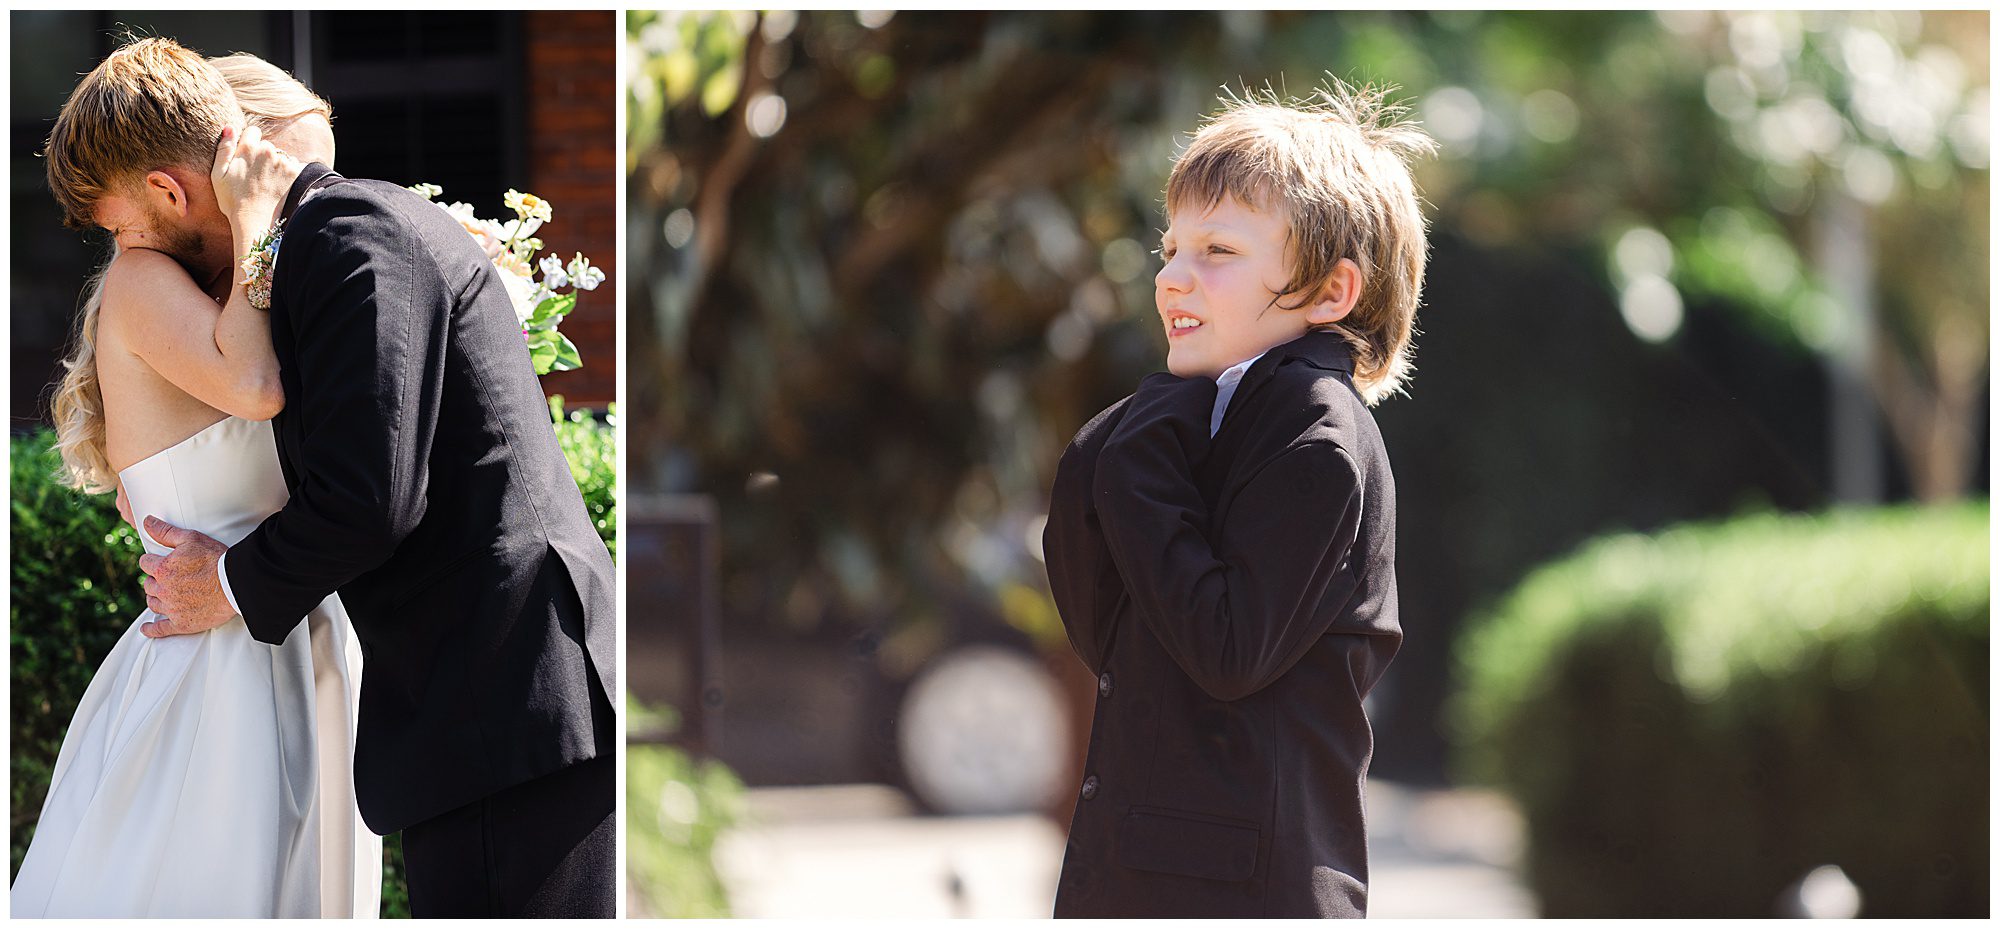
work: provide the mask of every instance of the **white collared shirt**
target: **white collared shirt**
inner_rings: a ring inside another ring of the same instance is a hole
[[[240,616],[241,612],[230,586],[226,571],[226,564],[227,550],[218,558],[216,570],[221,589],[225,599],[233,612]]]
[[[1230,402],[1242,379],[1253,364],[1267,354],[1267,350],[1225,370],[1217,378],[1217,393],[1211,417],[1210,432],[1212,439],[1222,423]]]

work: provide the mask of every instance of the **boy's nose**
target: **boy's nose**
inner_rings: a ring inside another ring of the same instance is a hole
[[[1156,288],[1181,293],[1187,292],[1190,288],[1191,281],[1177,257],[1174,259],[1168,260],[1156,274],[1155,278]]]

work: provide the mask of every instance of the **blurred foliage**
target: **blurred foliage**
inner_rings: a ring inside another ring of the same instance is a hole
[[[616,534],[616,431],[618,416],[616,404],[608,405],[601,419],[586,410],[565,411],[563,397],[557,394],[549,399],[551,417],[559,443],[584,501],[586,511],[593,525],[615,559],[618,553]]]
[[[136,532],[120,520],[112,495],[79,495],[56,481],[60,458],[53,448],[54,432],[43,429],[10,441],[11,533],[10,656],[12,708],[10,874],[17,872],[33,835],[63,736],[88,684],[110,649],[146,606],[137,561],[145,549]],[[595,525],[615,556],[615,406],[602,421],[581,410],[564,415],[561,397],[551,398],[551,419]],[[409,916],[399,833],[384,838],[382,918]]]
[[[1601,539],[1535,572],[1459,639],[1462,686],[1450,713],[1467,772],[1512,794],[1528,818],[1528,876],[1545,916],[1771,916],[1781,891],[1819,864],[1838,864],[1860,888],[1866,916],[1983,916],[1988,906],[1990,512],[1984,501],[1946,508],[1845,509],[1813,516],[1769,514]]]
[[[406,872],[400,831],[383,837],[382,889],[378,910],[378,918],[411,918]]]
[[[721,604],[730,623],[787,631],[923,623],[970,590],[986,609],[1061,649],[1051,617],[1017,588],[1045,589],[1038,534],[1056,459],[1076,428],[1162,363],[1152,297],[1163,184],[1177,147],[1229,86],[1304,91],[1324,75],[1398,83],[1444,151],[1416,168],[1434,230],[1412,393],[1376,410],[1397,465],[1406,622],[1413,633],[1378,699],[1378,771],[1417,741],[1443,757],[1435,719],[1449,638],[1467,605],[1512,585],[1533,564],[1597,533],[1721,515],[1743,506],[1820,507],[1828,501],[1826,358],[1852,350],[1854,313],[1832,302],[1820,233],[1862,226],[1875,279],[1879,356],[1860,361],[1903,453],[1894,493],[1947,498],[1981,485],[1987,289],[1986,18],[1984,13],[972,12],[628,12],[630,324],[630,471],[639,489],[705,493],[723,513]]]
[[[1419,172],[1438,224],[1482,247],[1584,252],[1642,333],[1682,315],[1680,292],[1725,300],[1760,337],[1821,349],[1841,335],[1805,253],[1815,197],[1862,196],[1882,227],[1933,231],[1918,238],[1882,235],[1883,306],[1916,360],[1902,372],[1949,395],[1962,433],[1967,377],[1985,366],[1985,61],[1983,16],[1892,14],[1073,13],[995,14],[629,12],[627,18],[634,267],[643,269],[632,351],[655,376],[636,380],[635,473],[722,497],[733,551],[760,549],[760,583],[736,585],[744,610],[806,626],[831,605],[894,608],[968,578],[987,588],[1037,571],[1022,543],[1057,454],[1075,426],[1157,364],[1161,351],[1149,309],[1160,192],[1177,140],[1211,109],[1221,84],[1304,88],[1324,72],[1403,84],[1446,154]],[[1884,100],[1885,88],[1917,88],[1922,117]],[[1971,364],[1942,360],[1945,342]]]
[[[645,916],[671,918],[716,918],[729,916],[727,896],[711,859],[720,833],[739,821],[743,814],[743,785],[725,765],[710,759],[696,759],[668,744],[628,743],[626,757],[626,834],[630,883],[646,903]],[[627,718],[630,730],[668,734],[675,728],[677,717],[671,708],[648,709],[628,697]]]

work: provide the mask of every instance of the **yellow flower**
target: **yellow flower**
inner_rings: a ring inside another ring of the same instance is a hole
[[[552,208],[549,202],[534,195],[511,189],[506,192],[503,201],[506,206],[514,211],[522,221],[532,218],[547,222],[552,219]]]

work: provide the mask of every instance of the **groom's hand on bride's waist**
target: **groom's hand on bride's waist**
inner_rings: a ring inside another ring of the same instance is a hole
[[[222,590],[216,565],[227,546],[199,532],[177,527],[149,515],[142,524],[146,534],[173,551],[164,556],[147,553],[140,558],[139,566],[147,576],[143,582],[149,608],[157,618],[141,625],[142,634],[153,638],[206,632],[235,617]]]

